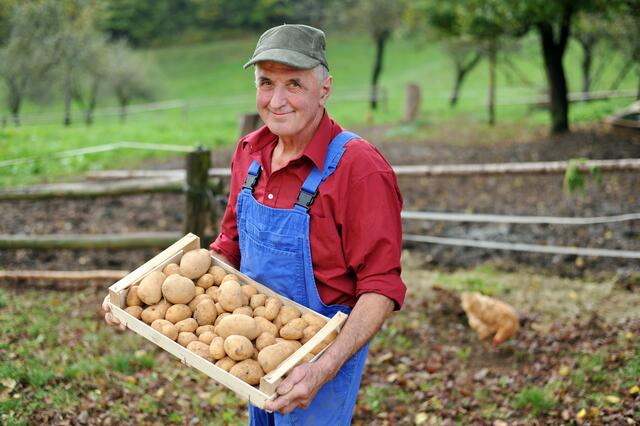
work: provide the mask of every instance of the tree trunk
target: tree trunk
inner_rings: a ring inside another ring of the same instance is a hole
[[[496,47],[495,42],[491,42],[489,48],[488,56],[489,62],[489,82],[488,105],[488,123],[491,127],[495,125],[495,102],[496,80]]]
[[[469,72],[477,65],[481,58],[481,54],[476,53],[472,59],[466,64],[462,61],[454,60],[456,69],[456,78],[454,86],[451,94],[450,101],[450,107],[454,107],[457,103],[461,86],[468,72]]]
[[[9,109],[13,118],[14,124],[16,127],[20,126],[20,121],[19,112],[20,110],[22,97],[21,96],[22,93],[14,81],[8,81],[8,90],[9,88],[8,99]]]
[[[378,82],[380,74],[381,74],[383,57],[385,44],[388,37],[390,33],[385,31],[380,35],[376,39],[376,54],[372,78],[371,98],[370,103],[371,109],[373,110],[377,109],[378,99]]]
[[[97,102],[97,97],[99,84],[96,79],[92,84],[89,95],[88,103],[87,108],[85,112],[85,124],[88,126],[92,125],[93,121],[93,116],[94,112]]]
[[[65,73],[64,80],[64,126],[70,126],[72,121],[71,113],[72,93],[72,84],[69,70],[67,69]]]
[[[537,27],[540,37],[546,73],[550,94],[550,109],[552,124],[551,129],[552,133],[561,133],[569,131],[568,114],[568,92],[564,68],[562,63],[570,31],[570,26],[573,10],[570,5],[565,7],[560,28],[560,33],[556,39],[552,25],[548,22],[539,23]]]
[[[636,99],[639,100],[640,100],[640,64],[638,67],[638,75],[637,92]]]
[[[591,82],[591,70],[593,54],[595,42],[588,42],[583,40],[579,40],[583,50],[582,69],[582,90],[583,98],[588,98],[590,90]]]
[[[126,99],[121,98],[120,101],[120,119],[123,124],[126,121],[127,111],[128,100]]]

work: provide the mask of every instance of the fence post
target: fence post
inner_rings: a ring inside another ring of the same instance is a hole
[[[404,123],[411,123],[415,121],[418,117],[420,113],[421,99],[420,86],[415,83],[411,83],[406,86],[405,110],[404,117]]]
[[[184,223],[184,234],[191,232],[203,238],[209,216],[210,203],[207,191],[208,175],[208,171],[211,165],[210,150],[200,146],[197,149],[187,154],[186,161],[186,184],[185,195],[186,203]]]

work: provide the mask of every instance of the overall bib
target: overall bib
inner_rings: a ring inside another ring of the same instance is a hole
[[[297,201],[291,209],[272,208],[261,204],[253,197],[253,190],[260,174],[260,164],[254,160],[249,169],[246,181],[238,197],[237,208],[237,217],[241,258],[240,271],[284,296],[330,318],[339,311],[349,314],[351,308],[341,305],[326,306],[321,300],[317,290],[313,274],[309,234],[310,217],[308,210],[316,195],[319,185],[332,174],[345,150],[345,144],[357,135],[343,131],[329,144],[321,173],[315,166],[303,184]],[[368,343],[343,365],[334,379],[325,384],[307,409],[295,409],[291,414],[269,413],[249,404],[250,425],[326,425],[337,426],[350,424],[368,351]]]

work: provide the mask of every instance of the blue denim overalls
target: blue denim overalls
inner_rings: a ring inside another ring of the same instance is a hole
[[[260,174],[260,164],[254,160],[249,169],[246,181],[238,197],[237,217],[241,258],[240,270],[244,273],[281,294],[330,318],[339,311],[349,313],[351,308],[341,305],[327,306],[320,300],[313,274],[309,235],[310,218],[308,210],[316,195],[319,185],[332,174],[344,152],[346,143],[357,135],[343,131],[329,144],[321,173],[315,166],[303,184],[297,201],[291,209],[272,208],[258,203],[253,196],[253,190]],[[368,351],[368,343],[343,365],[334,379],[323,386],[307,409],[295,409],[291,414],[269,413],[250,405],[250,425],[324,425],[337,426],[350,424]]]

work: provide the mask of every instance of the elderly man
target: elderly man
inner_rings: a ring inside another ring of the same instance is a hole
[[[255,66],[256,106],[265,126],[241,138],[233,158],[229,202],[222,223],[220,234],[210,247],[214,255],[222,257],[251,277],[289,298],[329,317],[340,311],[350,314],[339,336],[317,361],[297,366],[277,389],[278,398],[268,403],[265,411],[250,406],[251,425],[296,424],[349,425],[351,420],[370,341],[392,310],[401,308],[406,289],[400,277],[401,229],[400,215],[402,200],[392,168],[376,148],[355,134],[344,131],[326,112],[325,105],[332,91],[332,80],[325,54],[325,39],[323,31],[304,25],[282,25],[268,30],[260,38],[252,58],[243,67]]]
[[[255,64],[256,105],[265,126],[241,138],[233,158],[229,200],[218,237],[210,246],[212,253],[279,293],[328,317],[340,311],[350,314],[339,335],[317,361],[297,366],[277,388],[278,397],[266,405],[267,412],[250,405],[250,425],[350,425],[370,341],[392,311],[401,307],[407,290],[400,277],[401,229],[400,215],[402,200],[392,168],[375,147],[356,135],[345,131],[327,115],[325,105],[333,88],[325,55],[325,39],[323,31],[304,25],[283,25],[268,30],[260,37],[255,52],[245,68]],[[105,317],[108,323],[118,325],[117,320],[108,312]]]

